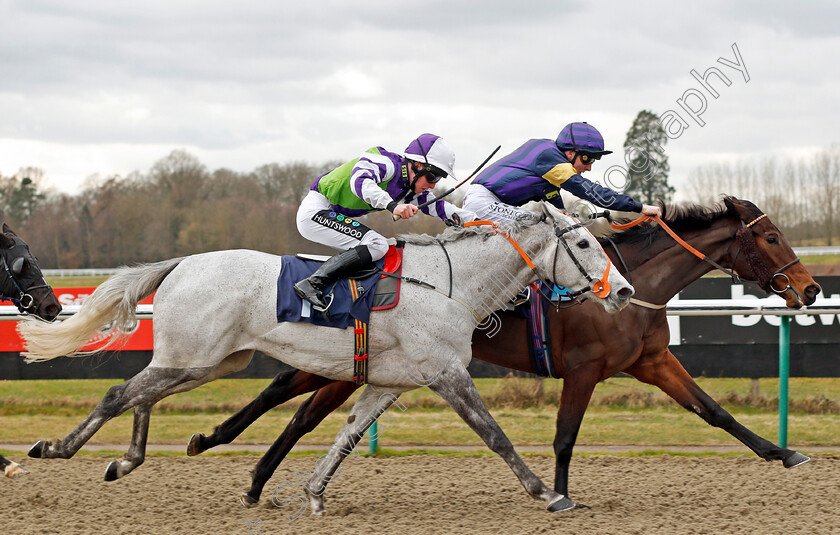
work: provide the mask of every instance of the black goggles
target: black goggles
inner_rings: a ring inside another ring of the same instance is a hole
[[[434,166],[429,166],[429,171],[426,175],[427,179],[430,184],[434,184],[447,176],[448,176],[446,172]]]
[[[586,165],[592,164],[595,161],[600,160],[601,156],[599,155],[595,155],[581,152],[579,155],[581,162]]]

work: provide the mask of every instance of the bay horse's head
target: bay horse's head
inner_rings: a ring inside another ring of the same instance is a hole
[[[740,219],[741,225],[736,234],[736,239],[731,247],[732,269],[745,279],[754,280],[767,293],[774,292],[785,299],[787,308],[798,308],[813,304],[821,289],[795,254],[784,235],[771,221],[768,217],[751,202],[728,196],[723,199],[728,212],[735,212]]]
[[[36,259],[29,250],[29,246],[4,223],[0,237],[0,297],[13,302],[22,313],[33,314],[47,321],[53,321],[61,311],[61,307],[50,285],[46,283]]]

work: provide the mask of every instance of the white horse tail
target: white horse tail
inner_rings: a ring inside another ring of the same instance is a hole
[[[137,327],[136,308],[139,301],[152,294],[183,258],[176,258],[161,262],[121,268],[93,292],[85,302],[80,311],[61,323],[49,324],[34,318],[26,318],[19,323],[18,330],[25,342],[27,351],[23,354],[28,362],[46,361],[61,356],[73,357],[94,354],[124,342]],[[106,341],[94,350],[79,350],[79,348],[107,337]]]

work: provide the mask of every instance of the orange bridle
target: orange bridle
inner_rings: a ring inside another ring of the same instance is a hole
[[[573,298],[590,291],[598,298],[605,298],[611,293],[611,286],[608,281],[611,264],[609,257],[604,253],[607,263],[604,273],[600,279],[593,279],[586,271],[575,256],[566,241],[562,238],[564,234],[577,228],[585,228],[585,224],[578,222],[563,229],[558,229],[555,225],[555,234],[558,240],[558,250],[561,243],[579,270],[590,283],[588,287],[575,291],[568,295]],[[494,222],[485,220],[477,220],[465,223],[463,227],[486,225],[491,226],[493,233],[501,234],[510,242],[527,264],[529,268],[533,270],[541,281],[545,282],[546,278],[542,275],[537,267],[528,255],[516,241],[498,228],[498,224]],[[555,259],[554,266],[556,269],[556,259],[557,249],[555,249]],[[556,280],[556,272],[552,274]],[[554,279],[551,283],[557,283]]]

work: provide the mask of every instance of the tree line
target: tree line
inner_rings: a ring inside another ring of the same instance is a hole
[[[315,165],[302,162],[264,165],[251,172],[240,173],[224,168],[210,172],[195,156],[177,149],[157,162],[146,173],[136,172],[124,177],[112,176],[89,181],[81,192],[75,195],[45,191],[43,171],[33,168],[22,169],[10,177],[0,176],[0,220],[5,221],[28,242],[43,268],[71,269],[116,267],[122,265],[155,261],[215,250],[243,248],[278,254],[301,252],[332,254],[332,250],[305,240],[297,231],[295,217],[298,206],[315,178],[343,162],[333,161]],[[388,213],[366,215],[366,223],[389,236],[417,232],[438,233],[445,227],[438,219],[427,217],[417,217],[395,224]]]
[[[718,200],[721,191],[753,202],[772,218],[790,240],[800,245],[837,245],[840,241],[840,217],[836,214],[840,206],[840,145],[834,145],[808,157],[797,158],[780,156],[757,159],[740,159],[730,162],[714,162],[696,168],[689,173],[689,188],[692,199],[702,204],[707,204]]]
[[[316,177],[343,162],[269,164],[242,173],[223,168],[211,171],[185,150],[177,150],[155,163],[149,171],[89,180],[79,194],[58,193],[44,188],[44,172],[36,168],[23,168],[11,177],[0,176],[0,217],[28,241],[44,268],[101,268],[155,261],[214,250],[244,248],[279,254],[302,252],[333,254],[332,250],[305,240],[297,232],[295,217],[298,206]],[[836,214],[840,200],[840,145],[835,145],[808,158],[797,159],[780,157],[708,163],[689,173],[689,193],[693,200],[707,206],[718,202],[723,192],[750,200],[766,211],[793,242],[800,245],[837,244],[840,237],[840,219]],[[642,111],[628,136],[628,174],[635,193],[649,203],[669,198],[674,189],[667,185],[667,160],[659,149],[663,144],[651,113]],[[389,237],[404,233],[438,233],[445,227],[437,218],[421,217],[394,223],[386,212],[365,216],[364,222]],[[646,149],[652,151],[642,160],[636,160]],[[638,148],[650,142],[652,148]]]

